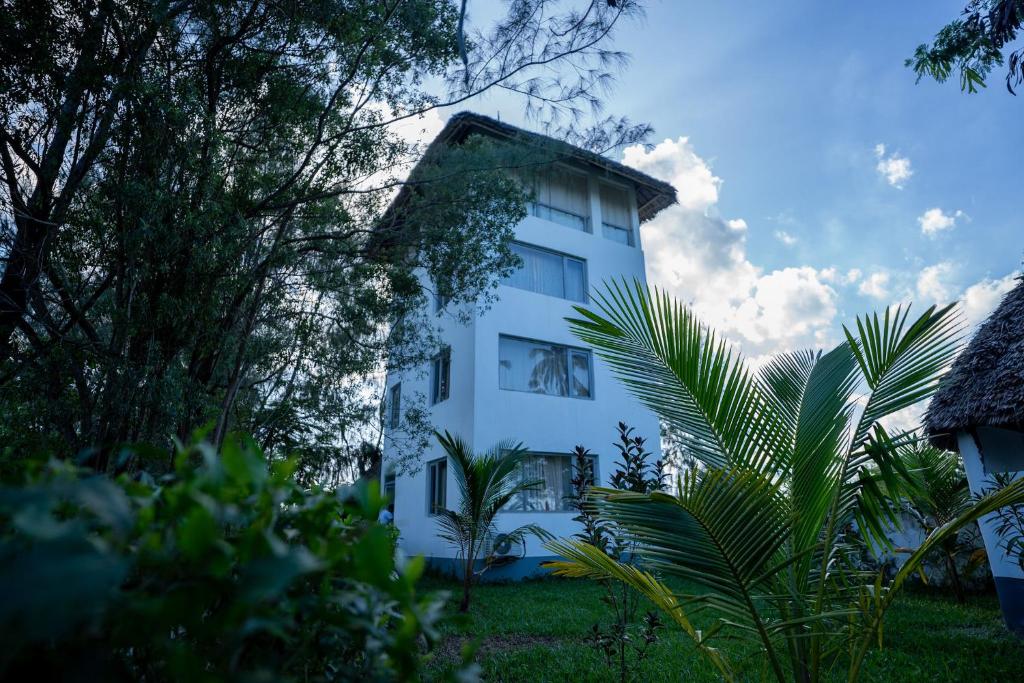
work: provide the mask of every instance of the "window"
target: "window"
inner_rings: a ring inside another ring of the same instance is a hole
[[[508,505],[507,510],[515,512],[532,512],[537,511],[554,512],[571,510],[570,496],[572,496],[573,456],[566,454],[538,454],[531,454],[524,459],[519,470],[520,481],[524,483],[532,481],[543,481],[542,485],[519,493]],[[597,461],[596,456],[591,456],[591,471],[592,481],[596,477]]]
[[[522,259],[523,265],[502,282],[507,285],[530,291],[580,302],[586,302],[586,265],[584,260],[521,243],[513,243],[511,247],[513,252]]]
[[[432,378],[431,403],[434,404],[447,400],[450,393],[450,349],[446,348],[433,359],[432,368]]]
[[[387,473],[384,478],[383,490],[383,494],[388,501],[393,503],[396,489],[396,475],[393,473]]]
[[[401,384],[397,383],[390,389],[389,412],[389,424],[391,429],[397,429],[399,425],[400,421]]]
[[[590,352],[582,349],[506,336],[502,335],[499,340],[499,385],[501,389],[580,398],[591,398],[593,390]]]
[[[428,463],[428,475],[427,479],[428,487],[428,510],[429,514],[434,515],[447,508],[446,506],[447,458]]]
[[[536,189],[536,201],[533,206],[533,215],[582,231],[588,231],[589,199],[587,177],[581,174],[559,169],[540,174]]]
[[[614,241],[631,246],[633,245],[633,238],[631,210],[628,192],[624,189],[602,184],[600,190],[602,225],[603,236]]]
[[[439,293],[434,293],[434,312],[437,313],[441,312],[448,304],[450,300],[448,296],[443,295]]]

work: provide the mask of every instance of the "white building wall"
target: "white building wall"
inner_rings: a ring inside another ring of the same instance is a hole
[[[443,337],[451,346],[451,398],[432,408],[432,421],[439,431],[448,430],[469,442],[477,452],[487,449],[506,437],[523,442],[530,451],[568,454],[580,443],[599,456],[597,474],[601,484],[607,484],[618,456],[613,444],[617,439],[616,425],[620,420],[635,428],[635,435],[644,436],[653,459],[660,457],[658,420],[653,413],[640,405],[595,354],[592,360],[593,398],[585,399],[503,390],[499,388],[499,335],[508,335],[579,347],[585,347],[570,331],[565,318],[574,314],[575,302],[503,285],[498,290],[499,299],[487,311],[478,311],[469,325],[461,325],[450,316],[443,316]],[[590,173],[591,231],[586,233],[530,215],[515,228],[516,240],[587,260],[587,286],[592,292],[611,279],[646,280],[635,201],[631,199],[635,247],[619,244],[602,236],[597,178]],[[396,479],[395,522],[402,535],[402,546],[406,553],[434,558],[453,558],[456,551],[437,538],[436,520],[427,514],[427,462],[445,456],[434,442],[422,459],[423,467],[415,475],[401,475]],[[577,532],[572,512],[505,512],[500,513],[497,522],[500,532],[533,522],[559,537]],[[402,395],[417,390],[429,397],[429,371],[419,378],[403,377]],[[458,505],[456,483],[449,467],[447,506],[453,509]],[[527,543],[526,556],[536,558],[549,555],[533,537]],[[394,454],[388,438],[384,439],[385,473]],[[398,378],[389,376],[388,387]]]

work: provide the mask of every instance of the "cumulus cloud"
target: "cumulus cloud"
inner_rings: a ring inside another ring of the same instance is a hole
[[[984,279],[966,288],[960,298],[963,313],[965,321],[971,328],[984,321],[1000,302],[1003,296],[1015,286],[1020,273],[1016,272],[999,279]]]
[[[888,298],[890,292],[889,288],[890,274],[884,271],[878,271],[871,274],[860,282],[858,289],[860,294],[881,300]],[[856,277],[851,282],[860,278],[860,272],[854,269]]]
[[[791,349],[826,345],[832,341],[831,328],[837,311],[835,290],[828,284],[828,273],[809,266],[791,267],[766,272],[749,259],[746,242],[749,227],[743,219],[726,220],[717,215],[717,203],[723,180],[715,176],[707,162],[696,154],[688,138],[667,139],[649,150],[637,145],[624,150],[624,163],[672,183],[678,189],[680,204],[666,209],[642,229],[649,281],[691,305],[700,318],[740,345],[749,356],[756,357]]]
[[[945,214],[941,208],[930,208],[917,218],[922,233],[930,237],[934,237],[942,232],[950,230],[955,227],[957,219],[964,216],[963,211],[958,210],[950,214]]]
[[[891,186],[902,189],[905,182],[912,176],[913,172],[909,158],[901,156],[897,153],[887,154],[886,146],[880,143],[875,146],[875,155],[878,160],[876,167],[877,172],[882,175]]]
[[[955,265],[950,261],[943,261],[922,269],[917,278],[915,287],[918,297],[930,303],[944,304],[952,300],[955,294],[955,289],[952,282],[952,278],[955,274]]]
[[[774,234],[777,240],[786,246],[792,246],[796,244],[797,238],[789,233],[783,230],[777,230]]]

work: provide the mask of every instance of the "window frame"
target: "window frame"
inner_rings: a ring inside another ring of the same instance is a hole
[[[438,516],[440,510],[447,509],[447,491],[448,457],[444,457],[427,462],[426,483],[427,488],[426,503],[428,516]],[[435,495],[440,491],[440,501],[439,506]]]
[[[557,173],[576,176],[582,179],[585,187],[586,197],[587,215],[581,215],[555,207],[535,199],[530,202],[530,215],[580,232],[593,234],[593,207],[592,203],[590,179],[589,175],[586,171],[568,166],[564,164],[556,163],[551,165],[551,169],[539,172],[535,177],[534,184],[534,194],[536,198],[539,194],[539,184],[547,175],[553,171]],[[545,215],[538,211],[538,207],[542,207],[552,214],[561,214],[581,219],[582,227],[578,228]]]
[[[401,421],[401,383],[400,381],[393,384],[389,390],[389,398],[388,427],[393,430],[399,428]]]
[[[436,405],[449,399],[451,391],[451,348],[446,346],[443,350],[434,356],[431,362],[431,405]],[[445,371],[444,376],[445,381],[442,386],[440,381],[442,373],[442,366]],[[441,395],[443,387],[443,396]]]
[[[502,279],[501,284],[520,290],[573,302],[578,303],[589,303],[589,272],[587,259],[564,252],[526,242],[515,240],[512,245],[560,257],[562,270],[562,296],[557,296],[533,289],[518,286],[510,282],[511,275],[507,278]],[[583,280],[582,285],[583,299],[570,298],[564,294],[568,291],[568,275],[569,271],[567,265],[570,260],[581,264],[583,271]]]
[[[598,182],[598,203],[601,213],[601,219],[602,237],[617,244],[632,247],[637,246],[636,232],[634,228],[634,203],[631,187],[601,178]],[[606,187],[610,188],[615,191],[620,191],[624,193],[630,218],[628,226],[619,225],[606,220],[601,192]],[[627,242],[623,243],[608,236],[606,231],[610,229],[626,232]]]
[[[571,507],[555,510],[539,510],[513,509],[509,507],[526,495],[525,491],[519,493],[499,512],[503,514],[576,514]],[[528,451],[524,458],[539,457],[556,458],[565,458],[569,460],[570,470],[570,477],[575,475],[573,469],[575,454],[571,453],[544,451]],[[592,465],[592,476],[591,485],[599,484],[600,480],[600,454],[590,453],[590,458]],[[516,483],[522,483],[524,478],[521,474],[521,466],[517,471],[520,475]],[[561,500],[564,502],[564,495]]]
[[[507,391],[559,398],[570,398],[578,400],[594,400],[595,390],[594,363],[594,356],[592,350],[586,348],[572,346],[555,342],[550,342],[517,335],[499,333],[498,360],[498,388],[502,391]],[[501,342],[502,338],[518,341],[561,348],[566,351],[566,394],[555,394],[519,389],[501,387]],[[588,385],[589,395],[585,396],[574,395],[573,388],[572,359],[577,354],[585,356],[588,360]]]

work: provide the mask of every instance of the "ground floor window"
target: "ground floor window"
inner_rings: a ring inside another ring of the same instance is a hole
[[[519,471],[520,481],[525,482],[541,480],[544,485],[519,493],[506,509],[515,512],[562,512],[571,510],[571,501],[574,457],[569,454],[532,453],[524,459]],[[597,457],[591,457],[591,477],[597,477]]]

